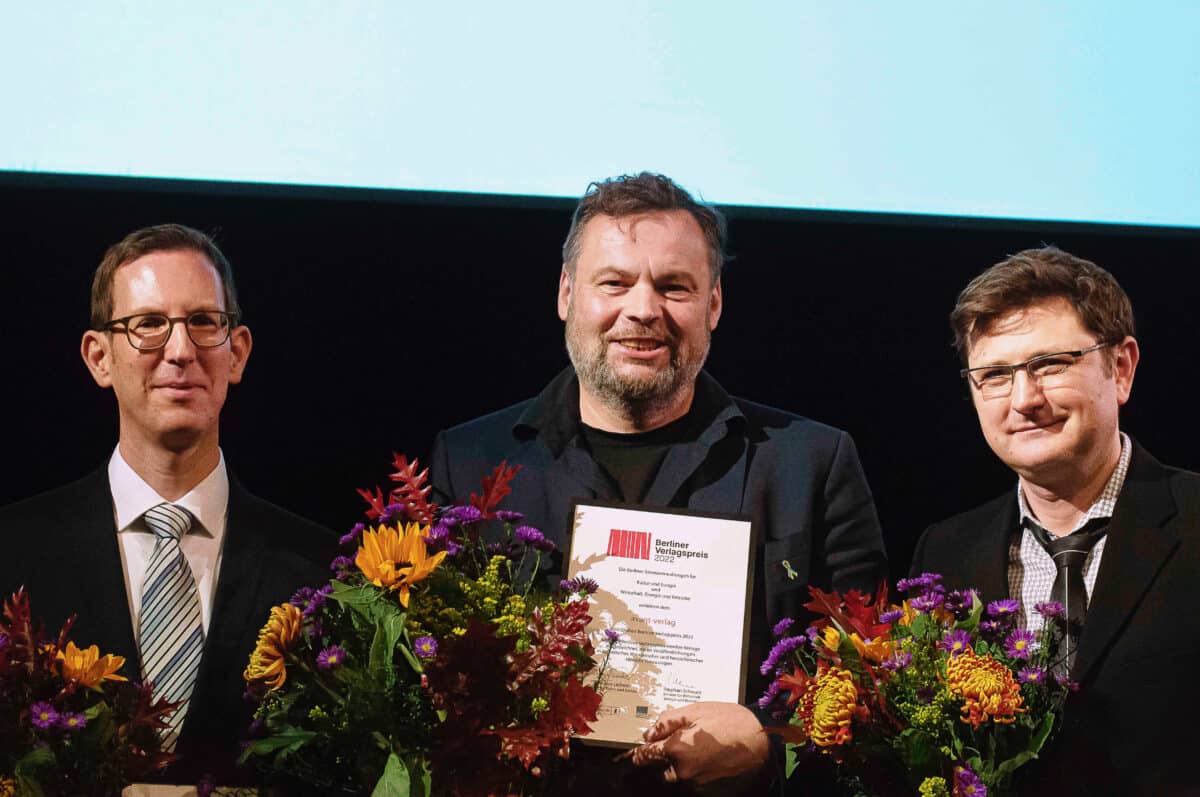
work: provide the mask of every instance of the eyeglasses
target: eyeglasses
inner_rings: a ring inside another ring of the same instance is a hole
[[[173,317],[158,313],[143,313],[112,320],[103,325],[101,329],[105,331],[124,331],[131,345],[141,351],[153,351],[164,347],[170,338],[176,323],[182,323],[192,343],[199,348],[212,348],[220,346],[229,339],[232,327],[236,325],[237,318],[235,314],[222,311],[198,311],[185,316]]]
[[[1040,355],[1020,363],[1009,365],[990,365],[960,370],[960,375],[968,380],[980,393],[982,398],[989,399],[1005,397],[1011,394],[1016,372],[1023,370],[1032,381],[1043,387],[1053,387],[1064,383],[1069,368],[1087,354],[1112,345],[1108,342],[1102,342],[1086,349]]]

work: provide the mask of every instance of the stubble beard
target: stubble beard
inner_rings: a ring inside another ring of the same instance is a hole
[[[569,305],[565,328],[565,342],[569,358],[577,374],[581,387],[614,412],[635,421],[650,417],[677,402],[682,395],[690,391],[708,355],[712,334],[707,328],[700,346],[686,360],[679,339],[669,338],[666,342],[669,352],[667,367],[640,378],[620,375],[613,369],[607,358],[609,343],[602,334],[593,339],[575,327],[573,309]],[[647,328],[645,332],[657,337],[661,335]]]

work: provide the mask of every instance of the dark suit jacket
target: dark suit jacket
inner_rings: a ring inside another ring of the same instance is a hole
[[[176,750],[181,758],[164,773],[164,782],[195,783],[202,775],[211,774],[219,785],[243,782],[248,773],[235,771],[233,766],[252,711],[242,698],[244,687],[241,675],[271,606],[285,602],[299,586],[320,584],[328,579],[327,561],[337,551],[333,533],[251,495],[231,476],[226,530],[216,593],[197,682]],[[54,634],[69,615],[79,614],[70,636],[81,648],[95,643],[102,651],[127,657],[122,674],[134,681],[140,679],[140,664],[131,623],[106,467],[79,481],[0,509],[0,592],[6,597],[25,585],[34,615],[45,622],[48,634]]]
[[[845,590],[854,587],[873,592],[885,574],[885,554],[875,508],[852,440],[846,433],[802,417],[729,396],[712,377],[702,371],[697,382],[695,403],[712,415],[697,438],[671,447],[647,493],[645,504],[751,516],[759,534],[752,630],[750,697],[756,697],[758,671],[771,625],[783,616],[803,617],[808,583]],[[524,466],[512,484],[514,493],[506,505],[521,512],[563,550],[567,548],[567,526],[573,497],[613,499],[620,495],[616,484],[591,457],[579,434],[579,386],[572,369],[566,369],[538,397],[438,434],[432,455],[432,481],[440,501],[465,500],[501,460]]]
[[[1082,688],[1067,701],[1063,734],[1043,752],[1043,758],[1022,769],[1020,794],[1200,794],[1200,771],[1194,760],[1197,735],[1191,728],[1195,711],[1200,710],[1200,680],[1195,674],[1200,654],[1200,475],[1162,465],[1135,442],[1129,470],[1115,509],[1072,675]],[[929,528],[918,542],[911,572],[942,572],[949,588],[976,587],[987,601],[1007,594],[1007,557],[1010,534],[1017,530],[1019,521],[1015,495],[1011,492],[996,500]]]

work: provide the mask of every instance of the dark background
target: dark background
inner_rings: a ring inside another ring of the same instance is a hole
[[[0,399],[5,425],[0,505],[74,479],[107,461],[117,436],[115,401],[94,384],[77,354],[85,326],[91,275],[107,246],[137,227],[172,220],[213,232],[232,262],[254,348],[244,383],[232,389],[222,421],[222,445],[231,468],[253,492],[340,531],[360,518],[362,504],[354,489],[385,482],[392,450],[424,458],[437,430],[531,396],[567,363],[555,303],[561,244],[574,202],[564,200],[0,174],[0,227],[4,258],[0,286],[8,310],[0,319],[5,364]],[[880,512],[894,575],[905,572],[915,538],[927,524],[1009,489],[1014,479],[986,448],[959,376],[946,319],[957,293],[974,274],[1011,252],[1049,242],[1097,262],[1114,273],[1133,299],[1143,357],[1123,427],[1167,463],[1200,470],[1200,436],[1192,419],[1197,385],[1194,304],[1200,293],[1200,230],[730,208],[732,261],[724,276],[725,311],[713,341],[708,370],[731,392],[848,429],[855,439]]]

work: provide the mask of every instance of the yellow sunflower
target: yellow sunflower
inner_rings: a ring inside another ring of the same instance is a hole
[[[62,677],[67,680],[75,681],[87,688],[97,687],[104,680],[125,681],[128,679],[115,673],[125,664],[125,658],[111,654],[101,656],[97,644],[80,650],[73,641],[69,641],[65,650],[60,650],[57,654],[57,659],[61,664]]]
[[[256,645],[243,676],[247,682],[260,681],[266,684],[271,692],[283,686],[287,677],[285,661],[285,653],[298,636],[301,628],[302,614],[299,608],[290,604],[283,604],[272,608],[268,621],[259,632]]]
[[[398,591],[400,603],[407,608],[410,600],[410,587],[428,577],[445,558],[447,552],[443,551],[432,556],[428,555],[425,536],[429,527],[423,527],[416,523],[408,523],[403,531],[396,527],[383,526],[364,532],[355,563],[366,578],[378,587]]]

